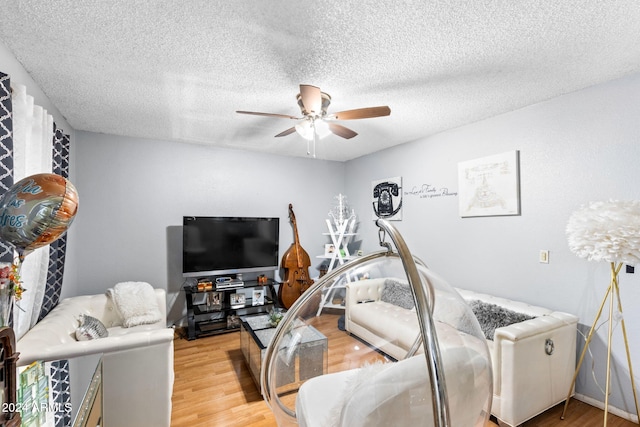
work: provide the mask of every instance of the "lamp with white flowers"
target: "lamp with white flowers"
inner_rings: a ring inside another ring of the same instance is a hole
[[[596,325],[601,315],[606,302],[609,297],[608,342],[607,371],[605,393],[604,427],[607,425],[612,337],[614,314],[614,305],[617,301],[617,309],[620,315],[623,336],[636,409],[636,415],[640,415],[629,348],[618,283],[618,276],[623,264],[634,265],[640,262],[640,201],[618,201],[612,200],[605,202],[593,202],[575,212],[570,216],[566,230],[570,250],[578,256],[591,261],[607,261],[610,265],[610,283],[588,335],[572,381],[561,418],[564,418],[573,388],[587,349],[596,329]]]

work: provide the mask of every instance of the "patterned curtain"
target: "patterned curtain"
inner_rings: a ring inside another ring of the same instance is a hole
[[[10,77],[6,74],[0,72],[0,196],[14,184],[14,175],[13,118],[13,108]],[[36,308],[32,316],[29,327],[31,327],[49,313],[58,303],[60,298],[64,268],[66,245],[66,234],[51,245],[48,250],[48,267],[46,271],[46,284],[42,293],[35,302]],[[69,177],[70,136],[61,132],[63,131],[53,124],[51,163],[50,171],[66,178]],[[0,262],[13,262],[14,252],[12,247],[0,241]],[[26,176],[40,171],[30,167],[22,167],[21,173]],[[18,157],[24,157],[29,155],[27,147],[19,150]],[[27,109],[36,110],[40,107],[34,106],[32,100]],[[46,111],[41,109],[40,116],[46,115]],[[48,159],[50,155],[43,155],[43,159]]]
[[[18,87],[19,106],[15,111],[9,76],[0,72],[0,196],[12,186],[15,180],[38,172],[52,172],[68,178],[69,174],[69,160],[70,138],[52,123],[52,118],[40,107],[33,105],[33,98],[26,96],[26,88]],[[18,338],[45,316],[59,303],[65,261],[66,235],[47,247],[38,249],[42,251],[37,262],[32,262],[31,266],[26,265],[26,261],[36,261],[35,251],[26,258],[23,266],[22,275],[31,294],[29,301],[29,312],[13,328],[21,326],[22,331]],[[69,371],[69,362],[65,360],[51,362],[52,395],[50,400],[56,403],[59,410],[54,413],[54,427],[66,427],[72,425],[71,414],[63,409],[71,406]],[[33,140],[20,134],[25,129],[23,120],[31,121],[42,134],[42,140]],[[0,241],[0,262],[13,262],[14,249]],[[20,122],[18,136],[14,132],[15,128],[14,123],[16,113]],[[29,272],[25,271],[25,266],[35,271]],[[40,264],[49,267],[41,269]],[[14,148],[15,140],[19,146]],[[48,131],[49,125],[53,131]],[[44,146],[46,152],[41,152]],[[49,151],[45,147],[52,147]]]
[[[57,409],[54,415],[54,427],[70,427],[72,423],[71,411],[67,411],[63,408],[71,408],[69,361],[65,359],[51,362],[50,364],[51,392],[50,401],[57,403],[55,406]]]
[[[45,317],[58,303],[60,298],[64,268],[66,247],[66,234],[51,244],[49,250],[49,262],[47,280],[44,297],[40,311],[38,321]],[[63,134],[61,130],[56,128],[54,133],[53,150],[53,173],[60,175],[66,178],[69,178],[69,160],[70,142],[69,135]]]
[[[23,85],[12,83],[13,134],[14,180],[17,181],[37,173],[51,173],[53,168],[53,148],[54,124],[53,117],[42,107],[36,104],[34,98],[27,93],[27,88]],[[23,293],[21,301],[15,305],[13,312],[13,328],[18,340],[37,323],[44,297],[47,280],[49,261],[49,248],[45,246],[36,249],[27,255],[22,263],[21,272],[21,278],[27,291]]]
[[[12,104],[11,97],[10,80],[9,76],[0,72],[0,194],[4,194],[13,184],[13,137],[12,114]],[[13,262],[13,248],[0,240],[0,262]]]

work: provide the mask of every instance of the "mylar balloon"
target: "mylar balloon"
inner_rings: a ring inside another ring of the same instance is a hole
[[[40,247],[51,243],[58,239],[70,226],[77,212],[78,206],[78,195],[76,189],[68,180],[61,176],[49,173],[43,173],[27,177],[14,184],[0,199],[0,239],[14,246],[22,258],[29,252]]]

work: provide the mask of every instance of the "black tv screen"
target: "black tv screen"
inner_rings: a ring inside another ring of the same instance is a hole
[[[183,219],[183,276],[192,277],[278,270],[279,260],[279,218],[237,217],[208,217],[186,216]]]

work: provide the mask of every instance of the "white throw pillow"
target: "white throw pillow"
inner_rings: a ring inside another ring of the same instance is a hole
[[[143,282],[123,282],[115,285],[114,288],[110,288],[106,291],[106,295],[110,298],[123,321],[123,326],[127,328],[140,325],[157,323],[162,319],[162,315],[159,309],[154,289],[149,283]]]

